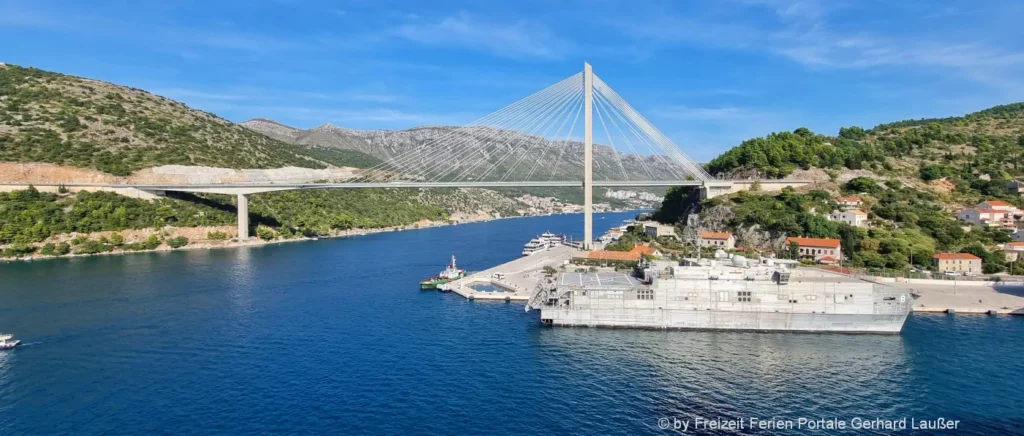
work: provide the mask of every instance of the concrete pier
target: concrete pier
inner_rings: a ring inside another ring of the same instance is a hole
[[[244,240],[248,239],[249,235],[248,198],[243,194],[239,194],[237,197],[237,219],[238,233],[237,238],[240,240]]]
[[[861,276],[863,279],[909,291],[919,297],[912,301],[911,311],[922,313],[990,314],[1024,315],[1024,283],[1016,282],[999,282],[967,280],[947,280],[907,279]],[[814,269],[800,268],[809,273]],[[817,274],[832,274],[823,271]]]
[[[524,302],[529,300],[537,284],[542,280],[546,280],[543,274],[543,267],[550,266],[557,268],[570,259],[572,248],[565,246],[557,246],[546,251],[515,259],[509,262],[475,273],[464,278],[446,284],[449,290],[468,299],[475,300],[517,301]],[[471,287],[475,285],[491,285],[500,291],[478,291]],[[496,273],[502,274],[503,278],[499,279],[495,277]],[[569,268],[579,268],[574,265]]]

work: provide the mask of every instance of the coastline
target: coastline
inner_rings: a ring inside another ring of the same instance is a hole
[[[197,240],[182,247],[172,248],[164,244],[152,250],[117,250],[106,252],[85,254],[45,255],[38,253],[34,253],[30,256],[13,258],[0,258],[0,263],[31,262],[44,260],[98,256],[108,256],[177,251],[192,250],[217,249],[263,246],[276,244],[311,241],[315,240],[314,237],[298,236],[286,239],[263,240],[254,236],[244,241],[232,239],[218,241],[208,240]],[[479,219],[451,221],[432,221],[426,220],[404,226],[367,229],[352,229],[331,235],[316,236],[315,239],[329,239],[355,237],[383,233],[425,229],[429,228],[488,222],[506,219],[531,218],[555,215],[561,215],[582,214],[582,212],[561,212],[548,214],[493,217]],[[631,209],[627,210],[602,212],[599,213],[622,213],[643,210],[645,209]],[[138,229],[159,233],[168,228],[153,228],[151,229]],[[103,232],[95,233],[117,233],[134,229]],[[183,229],[196,229],[200,227],[188,227]],[[63,234],[60,236],[71,236],[75,234]]]

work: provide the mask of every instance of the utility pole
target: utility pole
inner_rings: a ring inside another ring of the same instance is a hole
[[[593,235],[593,137],[592,133],[593,129],[592,109],[593,103],[593,73],[591,65],[585,62],[584,67],[584,104],[585,126],[584,161],[584,178],[583,182],[584,196],[584,237],[583,246],[584,250],[591,250]]]

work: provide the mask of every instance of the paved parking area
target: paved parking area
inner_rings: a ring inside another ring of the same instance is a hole
[[[628,287],[641,284],[638,280],[625,273],[615,272],[598,272],[596,273],[561,273],[559,280],[559,286],[612,287]]]

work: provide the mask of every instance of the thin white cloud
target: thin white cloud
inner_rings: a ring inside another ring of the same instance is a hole
[[[768,115],[745,108],[733,107],[710,108],[679,106],[669,106],[652,110],[652,115],[667,119],[684,120],[725,121],[736,121],[754,118],[762,118]]]
[[[426,45],[477,50],[504,57],[556,59],[564,57],[572,46],[570,42],[556,36],[545,26],[536,22],[522,20],[512,23],[484,22],[464,12],[432,22],[413,22],[400,25],[393,30],[394,35],[410,41]]]
[[[616,24],[629,36],[656,47],[684,45],[770,53],[812,68],[845,69],[904,68],[942,70],[960,73],[964,78],[1020,77],[1024,70],[1024,52],[992,44],[990,36],[973,40],[963,36],[956,39],[918,33],[889,34],[857,29],[836,29],[829,20],[843,4],[793,0],[737,0],[742,7],[728,16],[681,17],[663,11],[646,20],[625,20]],[[771,14],[767,20],[754,21],[737,19],[766,8]],[[977,83],[1004,83],[1005,80],[984,80]]]

